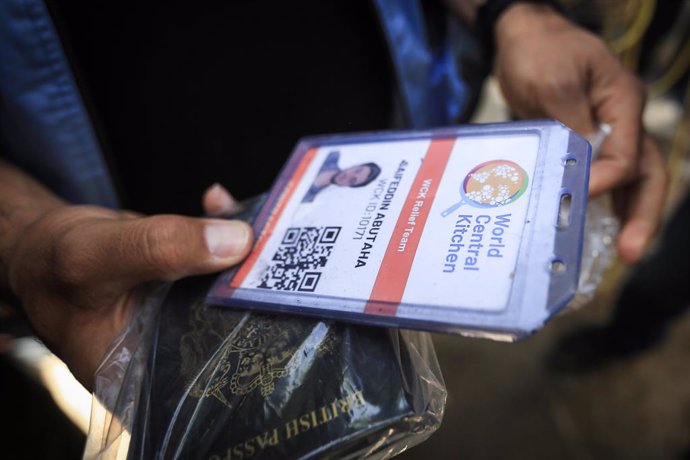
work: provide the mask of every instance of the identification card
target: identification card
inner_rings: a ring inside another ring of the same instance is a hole
[[[306,138],[300,141],[254,221],[255,247],[243,264],[221,275],[209,293],[209,302],[228,306],[314,315],[368,324],[511,339],[535,332],[573,297],[577,289],[587,196],[590,147],[585,140],[558,122],[542,121],[463,126],[427,131],[368,133]]]

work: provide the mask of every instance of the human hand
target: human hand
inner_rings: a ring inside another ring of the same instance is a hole
[[[556,118],[585,137],[597,132],[599,123],[608,123],[612,128],[611,135],[604,141],[598,158],[592,165],[590,177],[590,193],[594,196],[612,190],[616,209],[623,223],[617,244],[619,256],[624,262],[633,263],[640,259],[659,226],[667,185],[667,179],[662,156],[657,146],[642,126],[642,113],[645,103],[644,85],[626,69],[601,39],[570,22],[548,6],[525,3],[519,3],[508,8],[498,19],[495,29],[496,54],[494,72],[510,108],[521,118]]]
[[[186,276],[215,272],[228,268],[243,259],[251,247],[251,228],[243,222],[164,215],[147,217],[91,206],[59,206],[47,212],[34,221],[17,236],[8,255],[7,271],[10,289],[18,298],[37,336],[66,363],[77,379],[88,388],[92,387],[94,373],[112,342],[128,323],[146,284],[151,281],[173,281]],[[217,193],[207,192],[204,202],[206,207],[224,208],[235,201]]]

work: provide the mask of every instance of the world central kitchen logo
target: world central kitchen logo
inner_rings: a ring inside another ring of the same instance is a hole
[[[482,163],[476,166],[466,175],[460,187],[460,200],[441,213],[444,218],[452,213],[461,206],[466,204],[479,208],[491,208],[503,206],[516,201],[527,189],[529,182],[528,175],[522,167],[512,161],[499,159]]]

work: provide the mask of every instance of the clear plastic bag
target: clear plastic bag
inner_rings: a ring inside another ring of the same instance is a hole
[[[574,298],[568,305],[568,309],[576,309],[584,305],[592,300],[605,274],[615,257],[615,242],[620,226],[620,222],[614,214],[610,194],[605,194],[589,201],[587,208],[580,275],[577,292]],[[592,158],[596,159],[602,144],[611,131],[611,126],[602,123],[598,132],[593,135],[588,139],[592,147]]]
[[[135,318],[114,345],[97,372],[91,422],[85,454],[86,459],[156,459],[198,458],[219,460],[278,458],[389,458],[426,439],[440,426],[445,406],[446,391],[430,337],[427,333],[356,326],[341,323],[220,308],[203,302],[212,277],[190,279],[153,289]]]

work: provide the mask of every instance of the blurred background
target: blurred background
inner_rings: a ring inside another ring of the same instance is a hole
[[[690,459],[690,276],[688,272],[690,217],[687,195],[690,175],[690,86],[687,75],[690,62],[690,1],[629,0],[565,1],[579,22],[604,36],[626,65],[648,84],[649,99],[644,122],[662,147],[670,176],[670,193],[665,212],[665,227],[647,261],[632,269],[615,262],[610,265],[593,301],[574,311],[566,311],[531,338],[512,344],[435,335],[436,348],[449,392],[446,414],[442,427],[426,443],[403,454],[400,458],[525,459]],[[494,81],[486,82],[474,122],[485,122],[511,118]]]
[[[665,213],[665,227],[648,259],[634,269],[612,262],[594,299],[576,310],[563,313],[536,335],[514,344],[439,335],[433,336],[449,393],[445,419],[440,429],[427,441],[399,458],[526,459],[690,459],[690,316],[688,312],[688,219],[690,215],[686,199],[690,174],[690,81],[690,2],[643,0],[562,0],[580,23],[604,36],[626,65],[647,82],[650,96],[644,122],[662,146],[672,183]],[[16,452],[3,449],[2,458],[80,459],[88,426],[91,397],[71,376],[65,366],[34,339],[0,334],[0,421],[3,444],[27,447]],[[493,79],[485,82],[473,122],[494,122],[512,118]],[[12,321],[0,304],[0,323]]]

